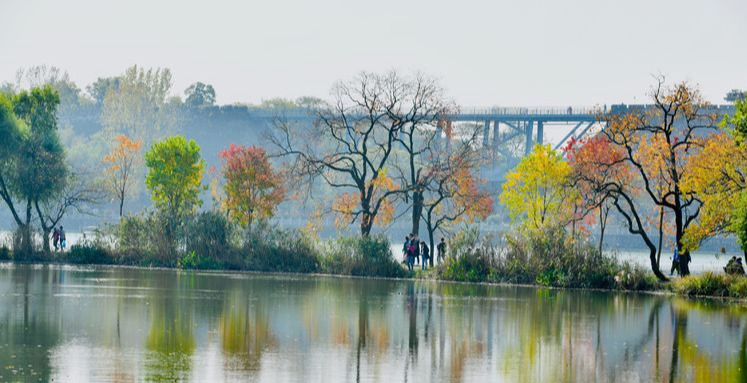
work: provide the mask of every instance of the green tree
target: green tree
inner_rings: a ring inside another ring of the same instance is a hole
[[[59,140],[57,128],[57,108],[60,102],[59,94],[51,86],[47,85],[43,87],[21,92],[12,98],[12,116],[9,112],[10,103],[6,96],[1,103],[3,118],[1,133],[3,137],[1,153],[3,165],[0,171],[0,194],[8,206],[20,232],[20,243],[15,244],[21,254],[30,254],[32,250],[31,236],[32,206],[49,201],[64,188],[68,173],[64,150]],[[44,250],[49,250],[48,237],[49,232],[44,228]],[[22,130],[20,126],[25,126],[29,129]],[[17,122],[22,120],[22,125]]]
[[[216,94],[212,85],[201,83],[203,82],[198,82],[189,86],[184,93],[186,97],[185,105],[191,108],[195,108],[205,106],[211,106],[215,104],[216,98]]]
[[[109,141],[119,134],[124,134],[134,139],[142,139],[146,145],[170,133],[175,129],[179,116],[179,102],[175,99],[168,97],[172,84],[170,69],[146,69],[134,66],[127,69],[119,81],[119,87],[110,88],[105,95],[102,107],[101,118],[106,136],[104,140]]]
[[[121,81],[121,77],[117,76],[113,77],[100,77],[95,81],[91,84],[86,87],[86,89],[89,95],[98,105],[102,105],[107,95],[110,90],[115,92],[119,90],[120,85]]]
[[[152,194],[152,197],[157,208],[173,216],[192,212],[201,203],[199,196],[204,166],[204,162],[201,158],[199,145],[193,140],[187,141],[183,136],[172,136],[153,144],[145,156],[146,164],[148,171],[146,178],[146,185]]]

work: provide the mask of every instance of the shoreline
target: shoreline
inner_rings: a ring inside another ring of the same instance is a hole
[[[49,261],[23,261],[1,260],[0,267],[20,265],[39,266],[51,266],[112,269],[127,269],[171,271],[191,273],[193,272],[209,274],[233,274],[279,276],[294,276],[376,280],[395,281],[424,281],[434,283],[442,283],[494,287],[513,287],[539,289],[576,291],[583,292],[612,293],[639,294],[675,297],[698,300],[718,301],[722,303],[730,303],[747,304],[747,298],[713,295],[694,295],[678,293],[665,286],[671,286],[672,279],[668,282],[661,282],[663,288],[654,290],[650,289],[633,290],[629,289],[614,289],[587,287],[572,287],[548,286],[537,284],[529,284],[485,281],[479,282],[449,280],[436,277],[422,276],[417,273],[411,277],[394,277],[349,275],[345,274],[288,272],[278,271],[237,270],[227,269],[188,269],[173,267],[94,263],[76,263]]]

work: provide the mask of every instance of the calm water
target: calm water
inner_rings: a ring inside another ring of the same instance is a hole
[[[747,382],[747,309],[742,306],[658,296],[404,281],[386,281],[324,277],[297,277],[218,273],[196,273],[161,270],[43,266],[20,266],[0,265],[0,381],[128,382],[153,380],[210,382],[229,381],[351,382],[356,381],[403,382],[499,381],[516,382],[637,382],[664,381]]]

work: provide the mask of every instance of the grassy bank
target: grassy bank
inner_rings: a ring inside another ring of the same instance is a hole
[[[450,258],[437,270],[439,279],[458,281],[531,284],[550,287],[591,288],[623,290],[655,290],[660,288],[660,283],[656,280],[655,276],[638,265],[619,261],[616,257],[599,253],[591,243],[571,238],[567,233],[561,230],[547,232],[507,236],[495,244],[478,242],[475,233],[465,232],[459,235],[452,246],[455,257]]]
[[[393,256],[388,238],[381,236],[343,238],[330,241],[320,241],[297,231],[279,229],[262,223],[246,231],[229,225],[220,215],[208,212],[200,214],[183,226],[170,228],[155,215],[132,217],[83,240],[63,253],[36,253],[17,258],[8,248],[0,247],[0,260],[62,263],[67,264],[102,264],[206,270],[227,270],[269,272],[307,273],[395,278],[414,278],[481,283],[505,283],[567,288],[587,288],[623,291],[668,291],[679,295],[723,297],[747,299],[747,278],[709,273],[678,279],[670,283],[660,283],[650,272],[638,265],[620,261],[615,257],[598,253],[592,244],[572,238],[562,230],[541,233],[507,236],[497,241],[481,241],[476,231],[463,231],[451,239],[448,259],[426,272],[409,273],[401,263],[399,254]]]

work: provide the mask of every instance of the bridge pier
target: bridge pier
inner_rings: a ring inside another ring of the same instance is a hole
[[[537,143],[542,144],[543,144],[543,121],[537,121]]]
[[[490,146],[490,120],[486,120],[484,121],[483,132],[483,150],[487,150]]]
[[[525,155],[527,155],[531,152],[533,145],[533,129],[534,121],[530,120],[528,120],[525,129],[525,136],[526,140],[525,147]]]
[[[498,158],[498,149],[500,142],[500,123],[498,120],[494,120],[493,123],[493,130],[492,145],[491,147],[493,155],[493,161],[496,162]]]

